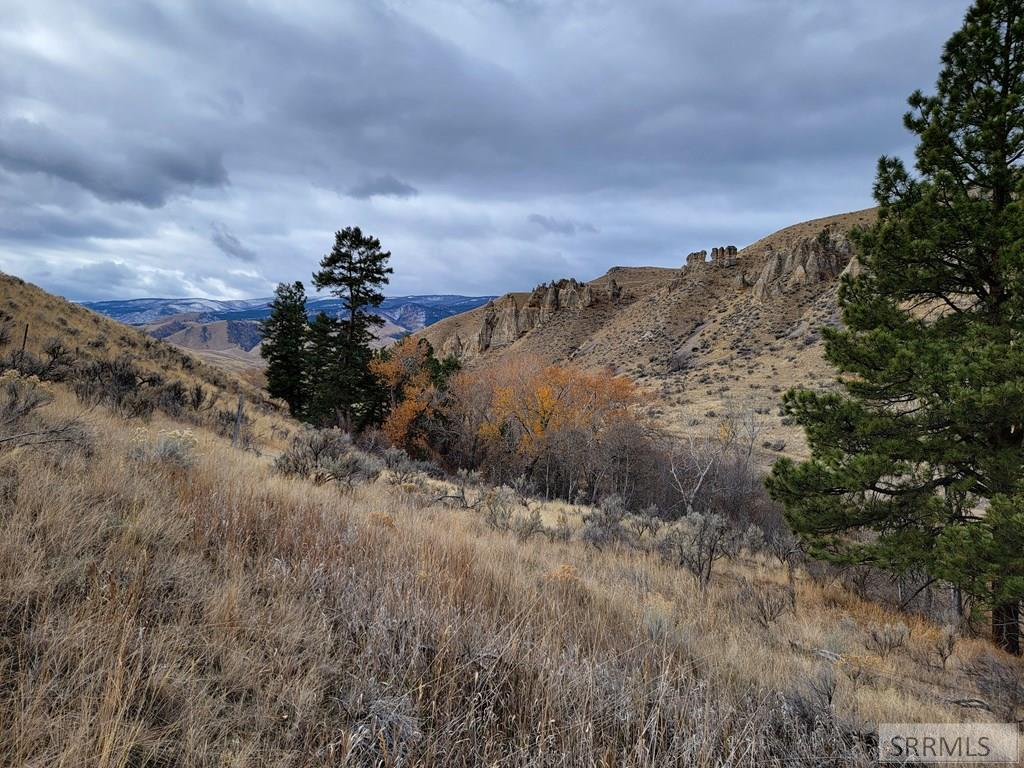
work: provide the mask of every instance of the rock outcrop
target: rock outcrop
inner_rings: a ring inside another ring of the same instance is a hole
[[[798,286],[833,280],[841,274],[850,262],[852,255],[852,249],[849,239],[844,235],[823,230],[822,234],[812,238],[804,238],[785,250],[770,250],[767,254],[767,260],[752,286],[752,292],[755,302],[775,297]]]
[[[711,253],[711,258],[710,263],[713,265],[729,267],[735,266],[738,262],[738,251],[737,247],[733,245],[725,246],[713,247]],[[708,252],[704,250],[689,253],[686,260],[686,266],[699,266],[707,263]]]
[[[509,294],[486,305],[484,316],[477,338],[477,353],[509,345],[539,325],[548,322],[557,313],[567,310],[584,310],[603,300],[615,303],[621,299],[622,291],[614,279],[610,279],[607,289],[597,288],[574,279],[564,279],[549,283],[544,283],[536,287],[521,305],[515,294]],[[460,358],[467,350],[461,340],[457,339],[459,347],[458,353],[454,347],[457,336],[445,343],[453,345],[451,352]]]
[[[737,266],[738,260],[738,250],[733,244],[728,246],[723,246],[712,249],[711,258],[712,264],[727,267]]]

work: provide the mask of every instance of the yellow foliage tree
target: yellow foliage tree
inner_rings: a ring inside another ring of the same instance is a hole
[[[382,426],[382,430],[391,442],[411,453],[423,453],[429,450],[424,423],[431,413],[436,397],[430,367],[432,352],[426,341],[405,337],[385,354],[373,360],[370,366],[372,373],[381,381],[388,392],[390,401],[389,413]]]

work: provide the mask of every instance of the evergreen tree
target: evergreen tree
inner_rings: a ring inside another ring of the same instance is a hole
[[[305,348],[307,329],[306,298],[303,284],[298,281],[291,284],[282,283],[277,286],[269,317],[262,324],[263,339],[260,354],[267,361],[266,380],[269,394],[288,403],[292,415],[298,417],[303,415],[306,402]]]
[[[342,396],[340,389],[343,378],[339,373],[341,354],[341,322],[322,311],[315,316],[309,327],[305,366],[306,370],[305,389],[307,393],[308,403],[306,410],[307,420],[315,424],[323,425],[336,424],[341,421],[338,406]]]
[[[878,224],[855,235],[863,273],[843,281],[839,295],[846,328],[826,331],[826,357],[840,372],[840,392],[792,391],[785,396],[785,408],[806,431],[812,454],[808,462],[778,461],[767,483],[772,496],[784,503],[791,526],[814,554],[842,562],[869,563],[897,571],[921,570],[954,583],[992,611],[993,637],[1002,648],[1020,654],[1019,604],[1024,595],[1024,221],[1021,165],[1024,149],[1024,5],[1018,0],[978,0],[967,12],[964,25],[946,44],[935,96],[913,93],[905,123],[919,138],[914,176],[894,158],[881,158],[874,192],[880,207]]]
[[[383,324],[383,320],[372,311],[384,301],[383,287],[394,270],[386,265],[391,254],[382,250],[379,239],[363,234],[359,227],[349,227],[336,233],[333,250],[321,259],[320,270],[313,275],[314,286],[331,292],[341,301],[342,309],[338,318],[337,357],[324,373],[332,378],[319,386],[333,397],[333,408],[337,421],[363,427],[374,418],[374,403],[379,401],[378,382],[369,369],[372,354],[373,328]]]

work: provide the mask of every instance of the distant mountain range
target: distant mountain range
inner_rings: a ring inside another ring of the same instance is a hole
[[[272,298],[237,300],[218,300],[202,298],[143,298],[82,303],[84,307],[123,323],[142,327],[149,334],[194,352],[220,365],[235,369],[259,367],[263,364],[258,350],[261,339],[260,321],[269,316]],[[446,295],[432,295],[387,297],[377,311],[386,323],[376,330],[379,346],[385,346],[407,334],[418,331],[440,320],[480,307],[495,297],[489,296],[475,297]],[[312,298],[307,303],[307,311],[311,317],[322,311],[337,314],[342,306],[336,298]]]
[[[202,298],[141,298],[137,299],[90,302],[83,302],[83,306],[126,324],[135,325],[148,325],[174,316],[191,315],[197,320],[205,322],[220,320],[262,320],[269,316],[272,298],[263,298],[236,300],[218,300]],[[422,328],[439,320],[486,304],[494,296],[472,297],[457,295],[417,295],[386,298],[378,311],[381,316],[411,332]],[[306,304],[311,317],[320,312],[337,313],[340,308],[339,300],[332,298],[312,298]]]

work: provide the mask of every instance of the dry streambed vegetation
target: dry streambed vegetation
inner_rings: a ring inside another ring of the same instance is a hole
[[[979,700],[984,719],[1020,715],[1021,668],[975,639],[949,642],[938,627],[861,600],[835,584],[825,585],[746,552],[719,566],[706,589],[654,549],[581,542],[581,511],[567,507],[542,510],[542,520],[563,520],[569,539],[496,531],[484,508],[458,509],[433,502],[457,489],[388,469],[371,457],[351,458],[322,472],[287,474],[287,462],[231,448],[225,438],[202,428],[189,431],[159,412],[143,423],[98,407],[86,412],[61,384],[40,385],[8,372],[0,389],[0,427],[8,437],[73,424],[76,428],[37,446],[22,438],[0,443],[0,764],[33,766],[482,765],[708,765],[871,764],[871,733],[877,721],[954,720],[973,715],[967,700]],[[42,400],[19,411],[34,390]]]

